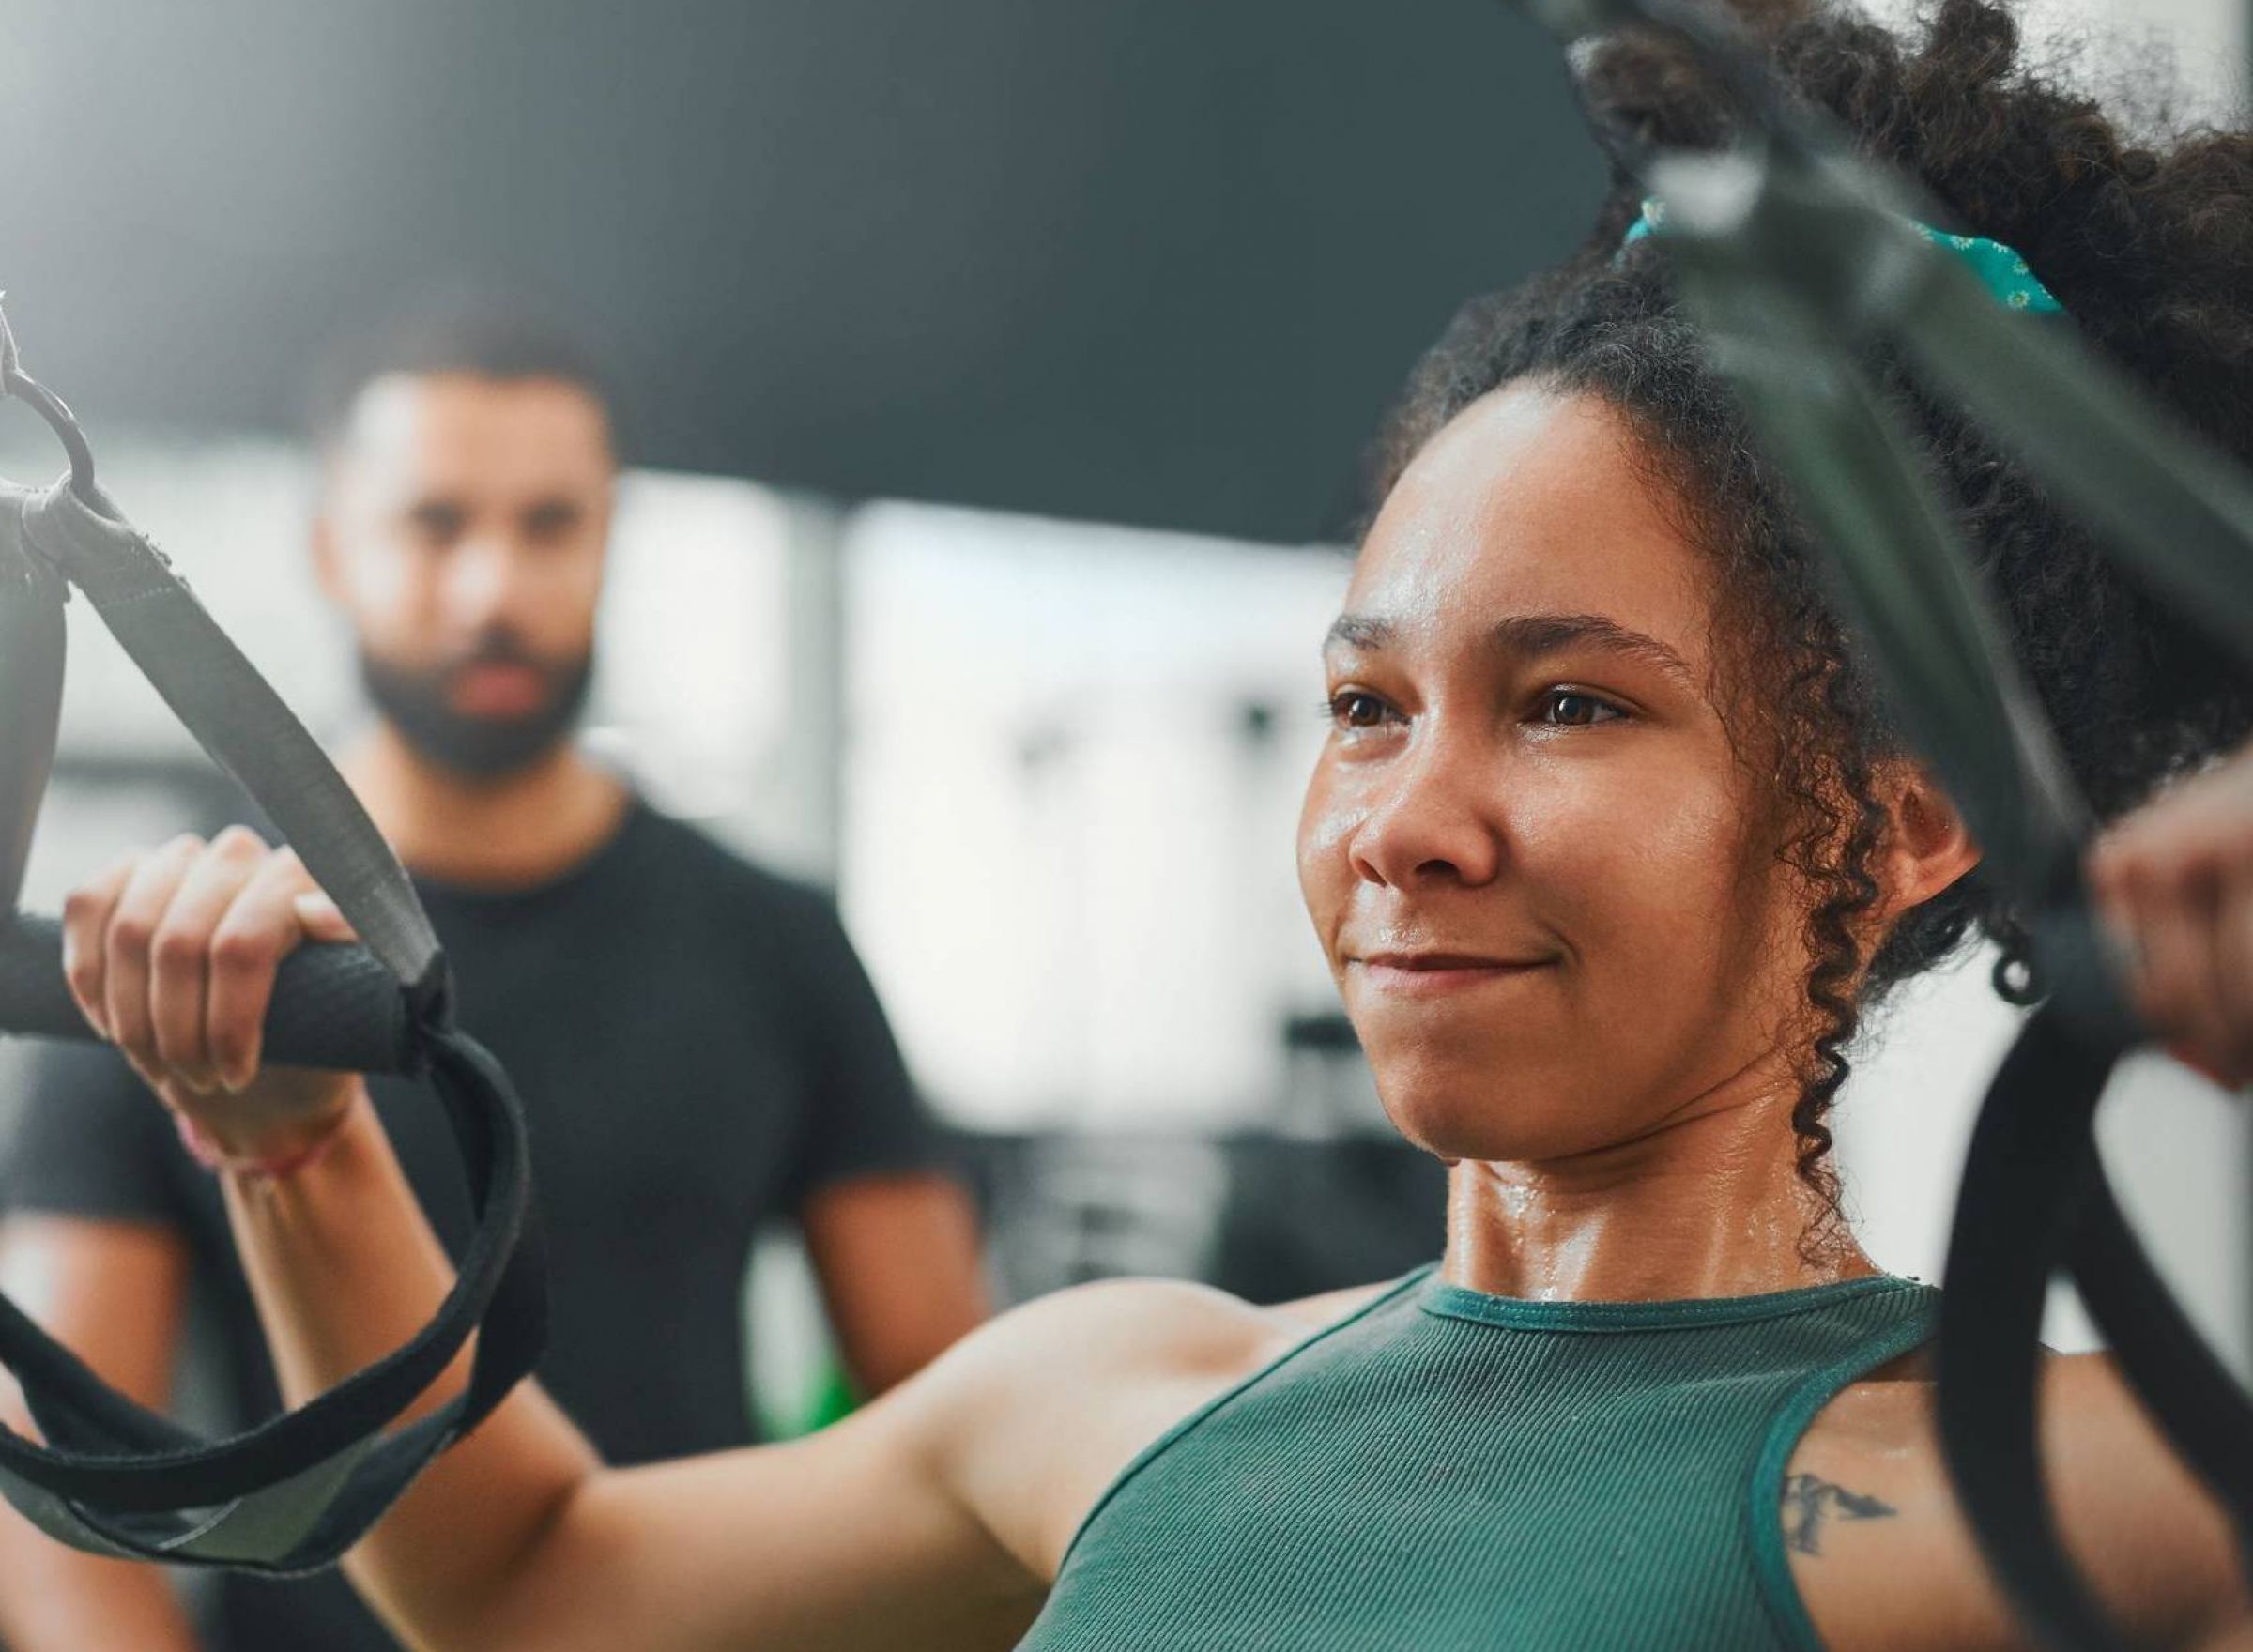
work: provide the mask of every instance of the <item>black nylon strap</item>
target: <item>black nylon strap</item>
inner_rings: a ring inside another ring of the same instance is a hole
[[[210,1560],[283,1576],[315,1568],[336,1559],[442,1446],[481,1421],[532,1366],[545,1333],[543,1249],[529,1206],[529,1163],[521,1116],[499,1065],[463,1032],[440,1027],[428,1033],[429,1077],[443,1104],[470,1177],[478,1222],[452,1291],[431,1323],[407,1344],[299,1409],[229,1440],[209,1445],[115,1393],[0,1297],[0,1361],[17,1374],[52,1445],[44,1449],[0,1430],[0,1487],[25,1515],[69,1542],[92,1534],[106,1551],[176,1561]],[[443,1371],[474,1330],[479,1334],[470,1384],[462,1395],[405,1430],[374,1442]],[[245,1528],[292,1533],[284,1547],[244,1541]],[[26,1484],[69,1509],[55,1531],[56,1509],[16,1495]]]
[[[299,947],[281,961],[265,1025],[263,1057],[268,1063],[374,1074],[414,1073],[421,1064],[409,1004],[395,977],[365,948],[345,943],[315,943]],[[61,925],[52,918],[21,914],[0,927],[0,1032],[87,1041],[97,1036],[78,1009],[63,975]]]
[[[1966,1513],[1979,1533],[1987,1560],[2045,1646],[2114,1652],[2121,1646],[2102,1609],[2064,1553],[2052,1514],[2036,1428],[2041,1325],[2050,1272],[2066,1250],[2080,1201],[2096,1170],[2092,1121],[2112,1063],[2068,1033],[2069,1014],[2053,1003],[2030,1019],[1993,1083],[1974,1131],[1948,1250],[1938,1350],[1940,1434]]]
[[[2037,919],[2036,959],[2053,990],[2056,1020],[2027,1030],[2023,1059],[2006,1063],[1990,1089],[1962,1185],[1942,1317],[1940,1415],[1952,1475],[1998,1576],[2048,1645],[2105,1652],[2123,1644],[2062,1550],[2042,1488],[2032,1391],[2041,1312],[2053,1270],[2077,1278],[2118,1353],[2123,1375],[2245,1530],[2253,1530],[2243,1441],[2253,1440],[2253,1405],[2215,1362],[2120,1218],[2099,1168],[2089,1121],[2115,1057],[2139,1035],[2118,1002],[2076,869],[2089,818],[2008,656],[1981,619],[1982,594],[1967,577],[1939,577],[1939,558],[1963,570],[1941,518],[1908,502],[1926,490],[1898,435],[1861,382],[1851,334],[1806,337],[1797,371],[1755,373],[1775,358],[1722,355],[1766,444],[1792,476],[1835,561],[1843,592],[1909,733],[1936,763],[2005,885]],[[2124,446],[2099,460],[2082,440],[2052,448],[2045,433],[2077,417],[2104,377],[2066,339],[2006,318],[1944,259],[1912,282],[1895,279],[1882,304],[1841,304],[1849,318],[1913,342],[1916,360],[1978,361],[1985,401],[2015,408],[2008,436],[2045,477],[2081,465],[2076,493],[2109,493],[2114,470],[2138,467],[2153,451],[2180,455],[2193,501],[2123,540],[2132,556],[2169,526],[2204,541],[2175,540],[2138,563],[2149,580],[2180,602],[2190,592],[2229,584],[2236,605],[2219,596],[2199,610],[2202,621],[2244,653],[2253,652],[2253,620],[2243,619],[2245,558],[2227,565],[2215,543],[2232,519],[2217,504],[2239,481],[2193,440]],[[1731,279],[1744,243],[1711,239],[1688,248],[1688,289],[1724,327],[1776,328],[1747,309],[1760,283]],[[2165,491],[2146,475],[2123,497]]]
[[[2115,1352],[2123,1369],[2183,1458],[2232,1513],[2242,1530],[2253,1528],[2253,1430],[2243,1391],[2166,1287],[2122,1210],[2099,1162],[2088,1180],[2066,1263],[2090,1314]]]
[[[2015,452],[2053,493],[2098,528],[2120,552],[2119,564],[2243,661],[2253,654],[2253,568],[2247,561],[2253,535],[2253,477],[2082,348],[2070,329],[2001,316],[1970,283],[1949,283],[1922,291],[1893,329],[1925,380],[1949,392]]]
[[[66,479],[22,502],[23,529],[28,543],[87,596],[128,654],[206,751],[254,798],[379,960],[414,993],[439,990],[439,947],[398,859],[311,736],[146,538],[126,525],[105,499],[100,513],[76,495]]]
[[[31,560],[0,557],[0,579],[18,567],[35,595],[46,565],[76,583],[180,719],[275,822],[391,976],[391,996],[373,995],[348,957],[308,977],[316,990],[299,1024],[314,1060],[319,1047],[421,1072],[442,1103],[467,1171],[477,1223],[451,1291],[429,1324],[402,1347],[299,1408],[227,1440],[207,1442],[113,1390],[0,1296],[0,1360],[18,1377],[46,1446],[0,1430],[0,1492],[27,1518],[62,1541],[100,1553],[289,1575],[323,1568],[349,1547],[444,1446],[478,1424],[532,1368],[545,1337],[544,1277],[521,1107],[500,1065],[450,1020],[443,958],[404,870],[308,734],[147,543],[100,497],[96,509],[61,483],[39,496],[0,487],[0,535],[29,544]],[[478,1339],[466,1391],[408,1426],[385,1433],[445,1370],[475,1332]],[[61,673],[61,650],[37,630],[8,664],[29,688],[44,692]],[[52,953],[37,923],[16,925],[6,939],[28,965]],[[60,619],[50,607],[38,611],[40,628]]]
[[[1957,1204],[1941,1314],[1939,1415],[1948,1464],[1985,1553],[2021,1614],[2050,1647],[2108,1652],[2122,1644],[2061,1545],[2044,1483],[2035,1413],[2041,1314],[2053,1271],[2075,1277],[2132,1387],[2238,1521],[2241,1550],[2253,1528],[2253,1404],[2207,1349],[2129,1231],[2103,1175],[2091,1125],[2107,1074],[2137,1035],[2113,986],[2077,867],[2091,821],[1911,452],[1865,377],[1860,357],[1873,344],[1893,344],[1927,385],[1954,395],[2014,447],[2029,468],[2108,535],[2127,566],[2246,662],[2253,663],[2253,479],[2061,329],[2011,314],[1904,221],[1944,222],[1904,179],[1855,159],[1852,141],[1782,88],[1757,50],[1724,8],[1694,0],[1520,0],[1563,40],[1629,23],[1653,24],[1689,42],[1740,102],[1749,141],[1725,156],[1617,155],[1665,201],[1667,235],[1711,353],[1818,529],[1843,605],[1871,654],[1905,731],[1939,771],[1987,853],[1982,874],[1999,878],[2036,926],[2035,959],[2053,997],[2025,1029],[1985,1100]]]

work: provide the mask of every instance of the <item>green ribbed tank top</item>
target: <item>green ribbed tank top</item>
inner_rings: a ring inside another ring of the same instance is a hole
[[[1759,1296],[1650,1303],[1544,1302],[1494,1297],[1445,1283],[1427,1266],[1193,1414],[1136,1458],[1083,1522],[1021,1652],[1466,1652],[1470,1649],[1748,1649],[1820,1646],[1788,1574],[1780,1514],[1785,1467],[1806,1425],[1845,1384],[1930,1338],[1939,1293],[1906,1279],[1876,1277]]]

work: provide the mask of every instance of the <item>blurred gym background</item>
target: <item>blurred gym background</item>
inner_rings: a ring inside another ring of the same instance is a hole
[[[1121,1271],[1195,1275],[1268,1300],[1395,1273],[1438,1250],[1440,1171],[1388,1134],[1298,906],[1290,847],[1298,790],[1319,734],[1316,643],[1342,588],[1361,446],[1407,366],[1460,299],[1551,260],[1579,232],[1599,178],[1550,46],[1492,0],[1055,6],[1029,0],[663,0],[631,8],[587,0],[329,0],[317,5],[0,0],[0,272],[30,368],[71,398],[94,435],[108,484],[320,733],[356,717],[349,654],[316,600],[302,548],[310,471],[296,422],[305,365],[330,333],[429,283],[467,277],[528,285],[585,319],[623,370],[632,450],[589,740],[665,805],[769,862],[834,885],[922,1084],[954,1132],[988,1213],[992,1274],[1005,1300]],[[1882,1264],[1935,1277],[1969,1111],[2014,1026],[1975,960],[1904,1002],[1854,1081],[1839,1127],[1852,1211]],[[221,783],[79,604],[61,764],[26,895],[40,909],[116,849],[207,820],[229,805]],[[2253,1364],[2245,1114],[2155,1062],[2111,1102],[2107,1135],[2136,1215],[2202,1322],[2241,1371]],[[2182,65],[2188,98],[2219,112],[2243,97],[2248,43],[2237,0],[2052,0],[2028,9],[2037,34],[2092,15]],[[761,1410],[785,1428],[819,1379],[820,1323],[779,1240],[754,1270]],[[0,417],[0,474],[43,480],[58,458],[23,412]],[[2084,1346],[2087,1326],[2060,1302],[2052,1338]]]

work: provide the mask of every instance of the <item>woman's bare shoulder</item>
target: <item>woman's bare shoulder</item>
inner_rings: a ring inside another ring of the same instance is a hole
[[[1126,1386],[1238,1380],[1286,1351],[1291,1345],[1360,1309],[1387,1287],[1359,1287],[1264,1307],[1203,1284],[1172,1279],[1121,1278],[1081,1285],[1043,1295],[1003,1314],[958,1345],[933,1371],[954,1386],[1007,1403],[1021,1402],[1027,1391],[1059,1385],[1067,1378],[1083,1392]]]
[[[1266,1310],[1280,1327],[1295,1338],[1326,1328],[1362,1310],[1393,1287],[1389,1284],[1380,1283],[1354,1287],[1280,1304]]]
[[[1187,1416],[1260,1369],[1307,1333],[1299,1320],[1199,1284],[1161,1279],[1123,1279],[1082,1285],[1039,1297],[997,1318],[950,1351],[900,1396],[914,1412],[913,1432],[938,1455],[941,1476],[1012,1553],[1037,1577],[1051,1577],[1081,1522],[1134,1459]]]
[[[933,1374],[1003,1403],[1020,1402],[1028,1392],[1067,1383],[1082,1389],[1224,1369],[1253,1354],[1277,1330],[1267,1313],[1224,1292],[1188,1281],[1126,1277],[1075,1286],[1036,1297],[1002,1314],[963,1341],[933,1369]]]

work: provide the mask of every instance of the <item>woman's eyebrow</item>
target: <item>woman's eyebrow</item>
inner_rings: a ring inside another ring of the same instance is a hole
[[[1593,649],[1647,663],[1695,687],[1696,675],[1679,654],[1658,639],[1597,614],[1539,613],[1513,616],[1497,622],[1488,631],[1489,645],[1498,651],[1524,658],[1538,658],[1573,648]],[[1348,613],[1340,616],[1329,628],[1325,648],[1341,644],[1362,651],[1387,648],[1398,635],[1397,622],[1381,617]]]
[[[1695,687],[1696,676],[1678,653],[1653,636],[1630,629],[1603,616],[1585,614],[1534,614],[1515,616],[1497,622],[1489,630],[1490,644],[1499,651],[1533,659],[1572,649],[1591,649],[1643,662],[1680,679],[1686,684]]]
[[[1326,635],[1325,650],[1335,644],[1343,644],[1359,650],[1372,650],[1384,647],[1394,637],[1397,628],[1392,621],[1375,617],[1345,613],[1334,620]]]

